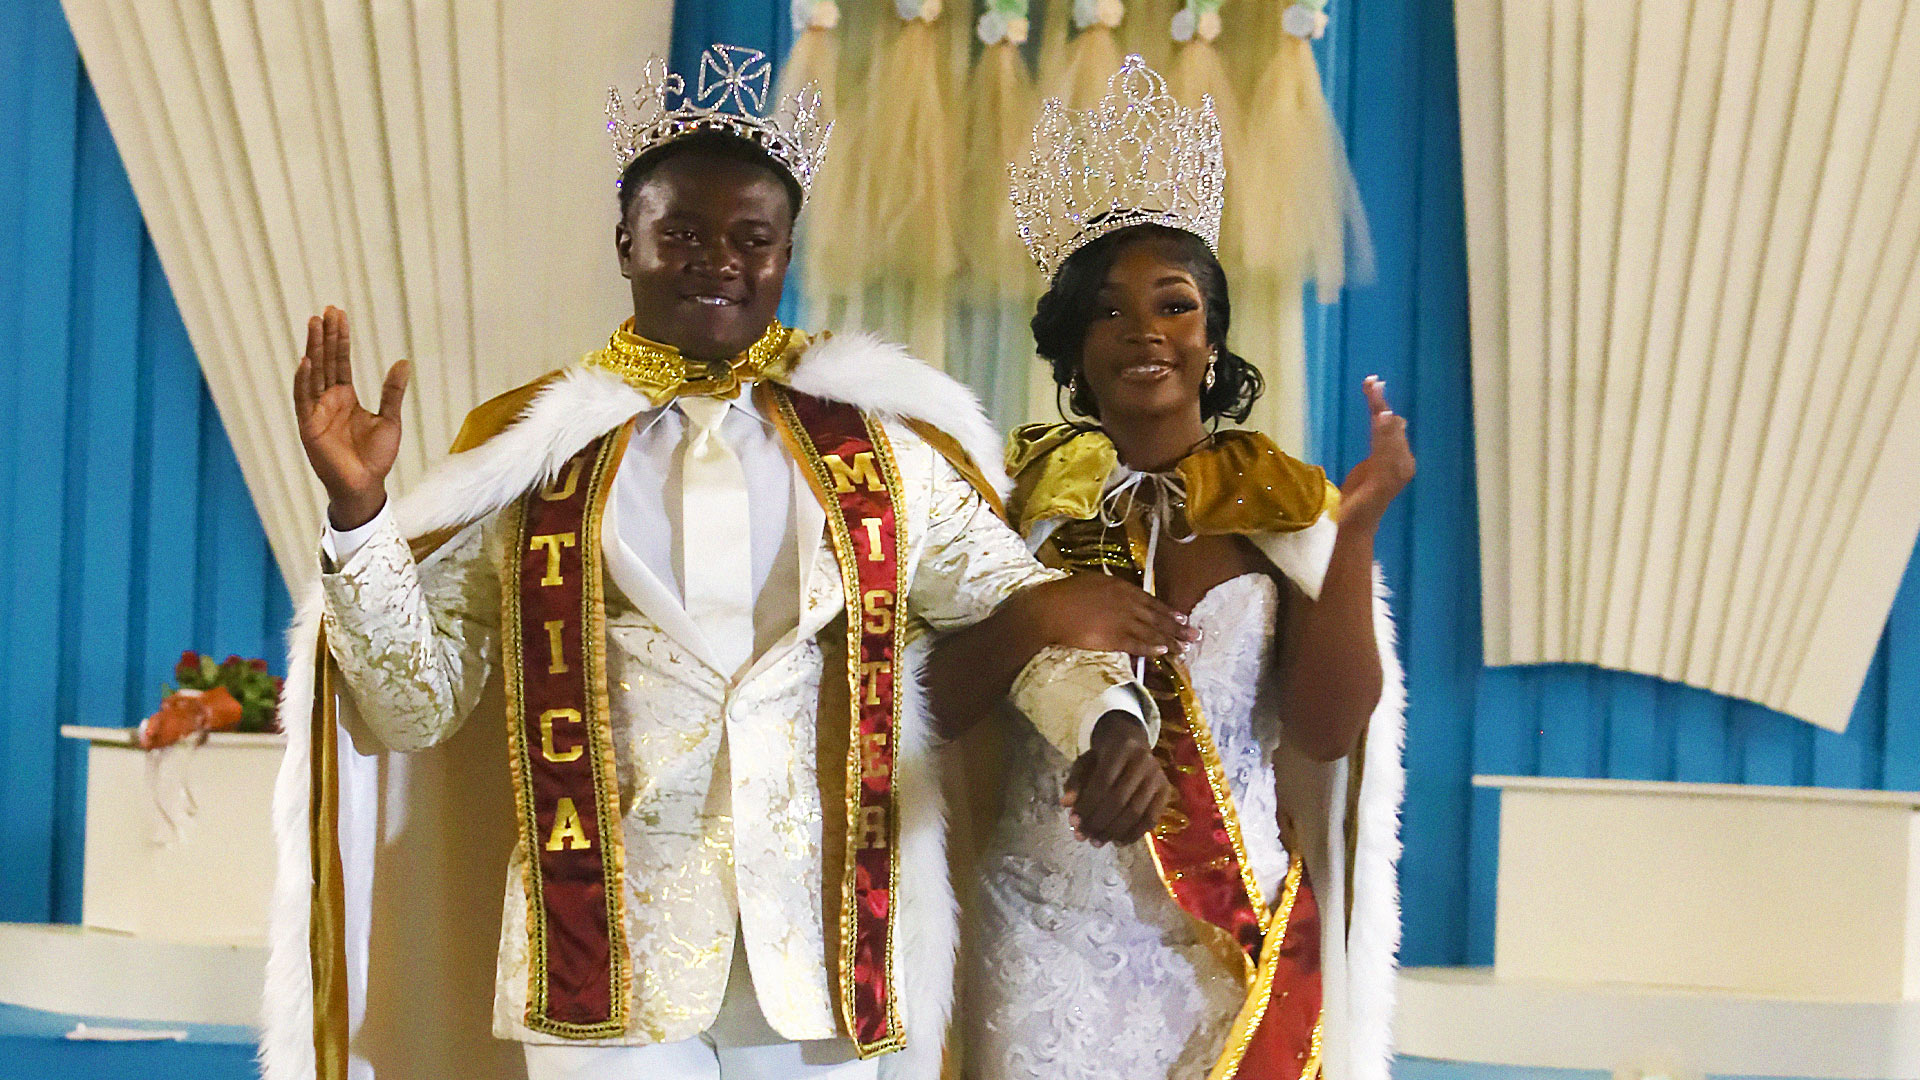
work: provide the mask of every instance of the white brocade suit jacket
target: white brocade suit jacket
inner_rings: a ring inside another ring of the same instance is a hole
[[[328,567],[296,623],[283,722],[291,743],[275,799],[280,856],[262,1057],[270,1080],[333,1074],[325,1033],[331,1024],[348,1028],[346,1073],[354,1077],[521,1076],[519,1042],[568,1042],[524,1026],[529,984],[527,912],[508,776],[499,637],[506,508],[584,446],[654,406],[646,396],[600,369],[579,365],[547,380],[509,427],[436,469],[342,565]],[[625,929],[633,973],[628,1029],[605,1044],[665,1043],[696,1036],[714,1022],[725,992],[736,930],[740,926],[760,1006],[776,1032],[795,1041],[844,1035],[829,972],[825,859],[839,859],[830,824],[845,808],[821,805],[822,725],[846,724],[844,594],[822,507],[795,463],[792,507],[801,585],[795,628],[729,678],[679,602],[603,528],[607,679],[625,851]],[[936,1078],[951,1004],[957,928],[936,747],[918,676],[931,633],[975,624],[1016,590],[1054,577],[919,427],[948,435],[1003,492],[997,437],[965,387],[867,336],[839,336],[808,347],[784,381],[813,396],[855,404],[879,421],[898,459],[910,619],[895,773],[899,825],[895,981],[907,1047],[881,1057],[883,1077]],[[1016,680],[1014,701],[1070,760],[1085,749],[1093,723],[1119,696],[1157,723],[1123,656],[1047,649]],[[318,917],[344,927],[344,979],[339,979],[309,939]],[[336,840],[342,884],[334,901],[314,885]],[[418,561],[408,538],[452,534]],[[314,730],[332,733],[335,765],[314,753]]]

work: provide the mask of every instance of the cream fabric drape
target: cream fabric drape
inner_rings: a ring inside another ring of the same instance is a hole
[[[163,0],[126,5],[97,0],[66,0],[65,9],[279,564],[294,585],[317,572],[311,548],[325,498],[307,469],[290,411],[290,376],[308,315],[333,302],[350,312],[361,393],[375,397],[385,367],[404,356],[416,364],[405,416],[405,444],[390,487],[404,491],[445,448],[471,405],[598,346],[627,307],[612,255],[615,168],[601,116],[609,83],[635,84],[646,57],[667,52],[672,0],[570,0],[563,4],[512,4],[497,0]]]
[[[1920,350],[1920,63],[1920,0],[1461,0],[1456,4],[1469,255],[1487,662],[1585,662],[1649,674],[1756,701],[1835,730],[1844,729],[1920,526],[1920,380],[1910,377]]]

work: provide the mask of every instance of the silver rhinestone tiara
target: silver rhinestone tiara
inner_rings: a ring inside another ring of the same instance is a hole
[[[684,76],[668,72],[665,60],[650,59],[643,72],[643,84],[630,101],[623,101],[618,88],[609,88],[607,103],[608,129],[621,174],[641,154],[700,132],[717,132],[740,138],[760,148],[791,175],[806,196],[823,161],[832,125],[820,116],[820,96],[812,83],[784,97],[771,115],[767,110],[774,70],[765,53],[751,48],[715,43],[701,55],[695,93],[688,95]]]
[[[1050,279],[1071,254],[1102,235],[1137,224],[1159,224],[1195,233],[1217,253],[1224,199],[1225,176],[1221,128],[1210,97],[1203,97],[1199,109],[1183,108],[1168,92],[1166,81],[1137,55],[1129,55],[1108,82],[1108,94],[1087,111],[1068,109],[1058,97],[1046,100],[1027,160],[1010,164],[1012,206],[1018,232],[1041,271]]]

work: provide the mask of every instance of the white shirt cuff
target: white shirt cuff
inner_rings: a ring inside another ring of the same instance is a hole
[[[1083,753],[1090,748],[1093,731],[1100,719],[1110,712],[1122,712],[1139,720],[1147,731],[1149,746],[1157,740],[1157,710],[1150,707],[1145,688],[1137,683],[1127,683],[1109,687],[1096,698],[1081,734],[1080,748]]]
[[[359,527],[343,531],[334,529],[329,520],[325,526],[321,540],[322,551],[333,566],[342,566],[352,558],[387,520],[391,513],[391,499],[371,519]]]

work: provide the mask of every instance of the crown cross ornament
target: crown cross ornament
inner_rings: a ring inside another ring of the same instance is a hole
[[[1137,55],[1128,55],[1108,83],[1108,93],[1089,110],[1072,110],[1056,97],[1045,101],[1026,162],[1010,164],[1011,198],[1018,233],[1043,273],[1050,279],[1069,256],[1102,235],[1134,225],[1159,224],[1197,234],[1217,253],[1224,199],[1225,175],[1221,128],[1210,96],[1203,96],[1199,109],[1184,108],[1170,95],[1165,80]]]
[[[700,106],[725,111],[730,101],[736,113],[762,114],[772,81],[772,65],[764,53],[750,48],[715,44],[704,53],[701,60],[696,101]]]
[[[643,87],[625,101],[617,88],[609,88],[607,103],[608,130],[620,172],[644,154],[699,132],[716,132],[744,140],[761,149],[799,184],[804,200],[823,161],[832,125],[820,116],[820,95],[811,83],[781,99],[772,114],[767,111],[773,76],[772,64],[761,50],[717,43],[702,53],[694,93],[688,96],[686,78],[668,71],[665,61],[654,57],[643,70]]]

